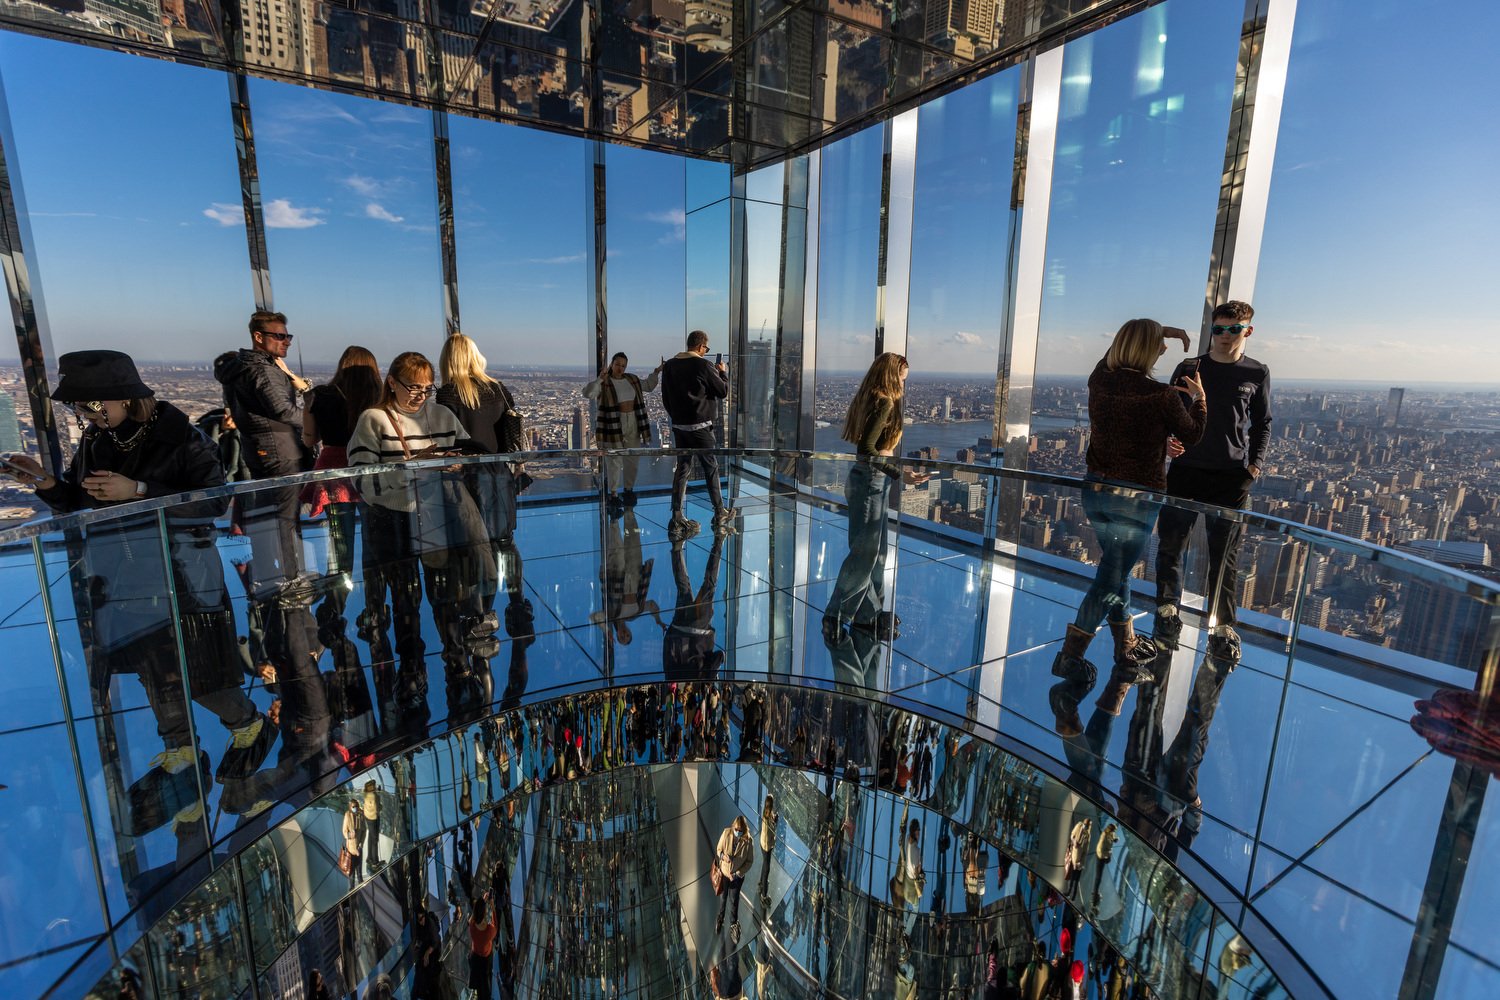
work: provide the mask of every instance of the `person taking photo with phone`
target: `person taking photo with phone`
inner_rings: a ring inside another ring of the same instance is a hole
[[[1203,433],[1206,420],[1205,390],[1194,375],[1184,375],[1170,386],[1151,378],[1151,370],[1167,349],[1166,338],[1181,340],[1185,351],[1189,343],[1187,332],[1147,319],[1134,319],[1124,323],[1088,380],[1091,439],[1086,455],[1089,483],[1161,491],[1166,485],[1165,466],[1170,436],[1194,443]],[[1069,738],[1083,732],[1076,706],[1096,682],[1096,669],[1084,656],[1101,621],[1107,621],[1114,638],[1114,657],[1110,678],[1099,698],[1100,709],[1116,716],[1131,685],[1150,680],[1149,664],[1154,658],[1154,646],[1135,637],[1130,610],[1130,575],[1149,539],[1160,502],[1123,491],[1086,486],[1080,499],[1102,549],[1094,579],[1054,661],[1052,673],[1064,679],[1048,692],[1058,734]]]

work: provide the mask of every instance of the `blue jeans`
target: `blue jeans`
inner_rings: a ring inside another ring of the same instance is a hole
[[[1078,628],[1091,632],[1104,620],[1123,622],[1130,617],[1130,574],[1139,560],[1155,524],[1160,507],[1159,502],[1086,488],[1082,495],[1082,504],[1098,537],[1102,552],[1096,575],[1080,606],[1074,623]]]
[[[883,607],[883,586],[887,547],[886,517],[888,505],[889,477],[862,461],[851,467],[846,484],[849,552],[840,569],[825,615],[846,622],[871,623]]]

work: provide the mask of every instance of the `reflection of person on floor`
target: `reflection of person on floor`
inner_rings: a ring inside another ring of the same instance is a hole
[[[671,556],[676,593],[675,606],[670,624],[662,625],[659,615],[655,619],[664,628],[663,669],[668,681],[707,679],[715,677],[724,658],[723,651],[715,649],[714,606],[724,536],[714,535],[700,588],[694,593],[688,572],[683,541],[672,542]]]
[[[739,936],[739,923],[738,918],[739,898],[745,877],[753,863],[753,846],[750,838],[747,818],[738,815],[733,822],[722,831],[716,846],[715,862],[719,867],[724,879],[716,925],[716,933],[722,931],[726,909],[730,912],[731,936],[737,941]]]
[[[364,821],[362,816],[360,799],[351,797],[342,821],[343,846],[353,860],[349,876],[351,887],[359,882],[360,876],[360,858]]]
[[[631,624],[645,612],[655,615],[660,609],[648,596],[655,559],[643,560],[640,532],[634,509],[625,509],[622,513],[609,515],[605,541],[605,559],[602,567],[604,610],[592,613],[590,619],[604,628],[607,640],[617,641],[621,645],[629,645],[633,639]]]
[[[438,1000],[442,997],[441,982],[441,937],[436,916],[428,912],[425,899],[418,901],[411,937],[414,973],[410,1000]]]
[[[529,678],[527,651],[536,640],[533,607],[525,592],[523,578],[523,559],[513,540],[510,544],[503,543],[498,547],[499,567],[508,600],[504,613],[504,628],[510,639],[510,662],[506,686],[501,696],[500,707],[506,709],[516,707],[527,686]]]
[[[473,914],[468,922],[471,946],[469,964],[469,986],[474,992],[475,1000],[490,1000],[494,944],[498,931],[498,926],[490,909],[492,894],[488,889],[473,905]]]
[[[1202,823],[1202,803],[1198,793],[1198,774],[1208,747],[1209,732],[1234,661],[1207,656],[1198,668],[1181,725],[1164,753],[1162,682],[1144,689],[1128,730],[1120,793],[1123,806],[1120,817],[1170,859],[1180,847],[1190,846]]]
[[[762,868],[759,893],[764,907],[769,897],[769,881],[771,865],[771,856],[776,844],[779,815],[776,810],[774,796],[768,792],[765,797],[761,814],[761,822],[759,840],[762,856]]]
[[[1187,373],[1173,386],[1152,380],[1149,373],[1165,350],[1168,335],[1189,345],[1187,332],[1146,319],[1126,321],[1089,378],[1089,410],[1093,433],[1086,457],[1089,483],[1163,491],[1168,439],[1174,435],[1186,442],[1196,442],[1203,434],[1206,416],[1203,388],[1195,373]],[[1064,679],[1048,692],[1058,733],[1068,738],[1082,732],[1077,703],[1095,686],[1096,670],[1084,656],[1101,620],[1107,620],[1114,637],[1114,666],[1098,701],[1102,710],[1116,716],[1131,685],[1150,681],[1149,660],[1155,657],[1154,645],[1134,635],[1130,607],[1130,576],[1150,536],[1160,506],[1158,502],[1086,485],[1080,498],[1102,549],[1098,569],[1052,666],[1052,673]]]
[[[929,477],[889,460],[899,444],[903,430],[902,401],[909,365],[903,356],[888,351],[874,360],[849,406],[842,437],[856,445],[858,457],[848,473],[845,492],[848,517],[848,554],[842,564],[823,619],[824,639],[836,639],[846,626],[869,631],[884,639],[895,638],[899,622],[893,612],[884,611],[884,577],[887,548],[886,519],[891,486],[899,479],[912,486],[925,482]]]
[[[1099,835],[1095,849],[1096,865],[1091,896],[1091,907],[1097,911],[1099,903],[1100,889],[1103,873],[1112,860],[1115,842],[1118,838],[1117,826],[1112,822],[1107,822]]]
[[[166,540],[162,539],[155,511],[87,527],[79,569],[91,678],[95,701],[101,711],[110,710],[112,678],[135,673],[145,690],[164,749],[129,790],[130,816],[117,818],[125,832],[139,837],[171,821],[180,839],[202,840],[204,811],[194,765],[207,769],[209,759],[193,743],[189,699],[214,713],[230,736],[213,777],[222,782],[240,778],[260,767],[272,746],[276,730],[245,694],[233,615],[214,536],[213,520],[227,508],[223,499],[180,504],[166,510]],[[223,471],[215,449],[174,405],[156,399],[129,356],[116,351],[96,350],[64,353],[52,399],[72,407],[84,431],[68,470],[55,478],[27,455],[10,456],[15,476],[55,512],[84,510],[223,485]],[[166,594],[175,592],[175,616]]]
[[[1085,818],[1077,821],[1071,830],[1064,864],[1065,876],[1065,891],[1068,895],[1076,897],[1080,880],[1088,857],[1092,835],[1092,820]]]
[[[379,855],[380,815],[379,788],[376,782],[372,779],[365,782],[363,788],[362,812],[364,821],[363,830],[363,845],[362,854],[365,873],[366,877],[372,876],[381,863]]]

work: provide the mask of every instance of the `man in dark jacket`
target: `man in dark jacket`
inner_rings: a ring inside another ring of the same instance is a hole
[[[1172,374],[1171,385],[1194,372],[1201,381],[1207,404],[1206,426],[1201,439],[1191,446],[1169,444],[1168,454],[1173,456],[1167,477],[1168,495],[1233,510],[1247,508],[1250,490],[1260,474],[1271,440],[1271,384],[1268,366],[1245,355],[1246,344],[1253,331],[1253,308],[1245,302],[1227,301],[1212,312],[1210,351],[1180,363]],[[1208,652],[1219,659],[1237,663],[1240,657],[1240,638],[1235,630],[1242,526],[1237,520],[1206,514],[1209,567],[1207,602],[1211,617]],[[1156,570],[1158,608],[1153,630],[1156,639],[1176,650],[1183,623],[1178,608],[1182,593],[1182,554],[1199,513],[1169,504],[1163,507],[1157,525],[1159,540]]]
[[[699,524],[684,517],[683,510],[691,464],[696,460],[703,471],[710,498],[715,510],[713,525],[716,530],[728,530],[735,512],[724,504],[716,457],[710,451],[716,446],[712,427],[719,400],[726,398],[728,389],[723,363],[710,364],[705,357],[710,347],[707,332],[696,330],[688,335],[687,349],[662,364],[661,373],[663,403],[671,422],[676,448],[698,450],[678,456],[673,479],[672,513],[668,536],[674,540],[690,537],[699,529]]]
[[[307,467],[301,442],[302,414],[297,397],[312,385],[291,372],[284,361],[292,339],[283,313],[256,310],[248,323],[253,346],[219,356],[214,363],[214,376],[223,386],[225,405],[243,440],[243,458],[255,480],[297,474]],[[299,574],[298,490],[287,486],[246,495],[242,525],[252,544],[252,596],[264,597]]]

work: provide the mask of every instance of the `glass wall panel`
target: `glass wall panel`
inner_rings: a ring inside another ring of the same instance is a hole
[[[0,56],[16,147],[10,168],[19,172],[25,192],[35,246],[33,281],[40,275],[56,355],[83,348],[122,347],[139,360],[209,361],[204,341],[239,344],[252,302],[241,194],[225,78],[218,72],[6,32],[0,34]],[[15,359],[15,342],[9,338],[0,356]]]
[[[1499,212],[1491,167],[1500,149],[1493,123],[1495,80],[1488,66],[1491,41],[1500,29],[1500,11],[1490,4],[1467,2],[1443,19],[1412,5],[1359,6],[1350,0],[1335,0],[1298,8],[1255,294],[1255,331],[1248,351],[1271,368],[1277,381],[1276,431],[1267,468],[1253,503],[1256,509],[1381,544],[1420,543],[1428,556],[1480,568],[1500,546],[1493,504],[1475,495],[1493,487],[1494,475],[1484,467],[1500,445],[1500,425],[1493,418],[1500,401],[1500,324],[1489,309],[1474,310],[1465,293],[1492,283]],[[1420,86],[1387,72],[1392,60],[1420,67]]]
[[[817,353],[817,386],[815,402],[815,445],[818,450],[853,451],[853,447],[840,439],[844,416],[860,379],[873,359],[880,231],[883,142],[883,128],[876,125],[823,149],[820,194]]]
[[[516,367],[575,368],[584,356],[588,339],[585,195],[586,183],[582,140],[529,129],[453,116],[449,118],[461,314],[464,331],[478,342],[494,369],[512,369]]]
[[[400,351],[419,350],[435,360],[445,334],[441,302],[441,275],[436,223],[436,191],[430,114],[417,109],[254,79],[250,84],[268,246],[277,308],[288,314],[290,330],[298,336],[292,354],[309,363],[333,363],[348,344],[359,344],[373,351],[384,367]]]
[[[924,451],[929,457],[962,461],[988,460],[993,443],[997,370],[1005,339],[1011,263],[1017,220],[1010,207],[1020,69],[1015,67],[922,106],[919,113],[913,219],[907,356],[913,367],[906,388],[906,416],[913,421],[900,443],[903,454]],[[937,512],[942,521],[975,531],[983,530],[986,490],[976,477],[939,477],[928,484],[925,498],[913,497],[912,513]]]
[[[1050,472],[1082,473],[1087,432],[1086,379],[1123,321],[1143,315],[1196,332],[1199,324],[1218,197],[1243,10],[1232,4],[1194,4],[1168,0],[1119,23],[1069,43],[1065,52],[1037,360],[1037,381],[1032,430],[1037,445],[1029,467]],[[1182,350],[1174,343],[1157,370],[1164,377]]]
[[[687,329],[682,291],[686,265],[686,186],[685,161],[679,157],[620,146],[609,146],[606,151],[608,278],[608,337],[610,353],[622,350],[630,356],[632,369],[643,375],[654,369],[660,358],[682,350]],[[712,334],[710,354],[729,350],[725,333]]]

